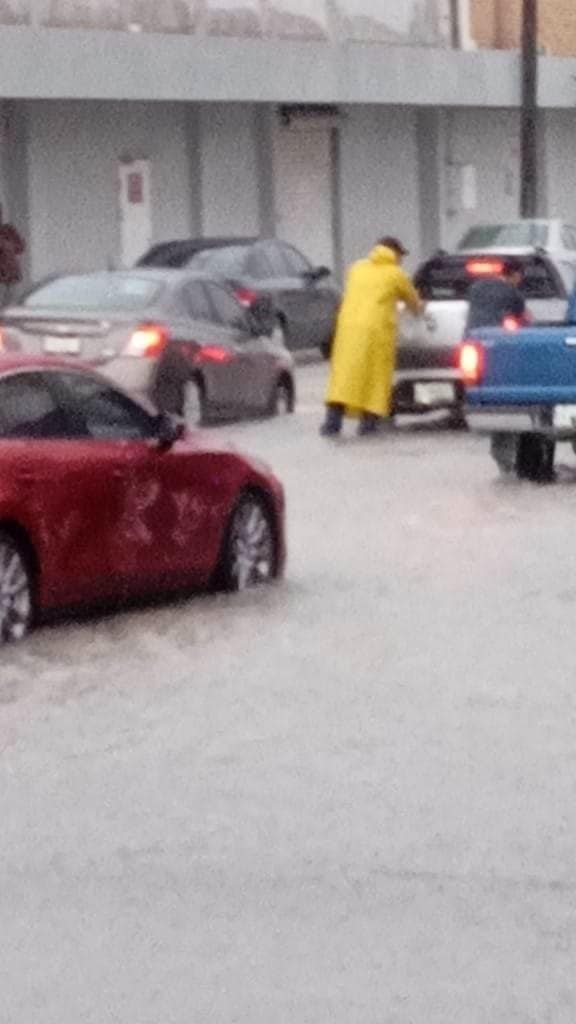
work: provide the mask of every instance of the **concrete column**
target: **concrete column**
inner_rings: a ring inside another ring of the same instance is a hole
[[[576,110],[555,111],[541,112],[542,124],[542,141],[544,170],[540,174],[541,206],[547,216],[563,218],[572,224],[576,224],[576,192],[573,185],[574,167],[576,163]]]
[[[339,126],[332,129],[331,136],[332,164],[332,228],[333,234],[334,270],[336,277],[343,281],[346,269],[343,248],[342,199],[342,190],[341,127]]]
[[[419,167],[415,110],[382,106],[356,106],[346,108],[339,132],[339,213],[341,225],[343,261],[345,265],[366,254],[381,234],[394,234],[400,236],[410,250],[409,269],[414,269],[420,259]]]
[[[444,228],[443,148],[442,143],[442,112],[435,109],[423,109],[418,111],[416,121],[418,156],[418,189],[420,228],[420,256],[425,259],[443,244]]]
[[[258,209],[259,232],[262,237],[275,237],[275,202],[273,148],[273,132],[274,118],[276,113],[274,105],[260,104],[254,107],[254,128],[256,148],[257,167]]]
[[[549,162],[554,160],[554,155],[556,150],[553,135],[550,130],[551,120],[544,111],[539,110],[537,116],[537,217],[547,218],[550,214],[550,187]]]
[[[258,151],[254,119],[254,109],[251,104],[221,103],[202,104],[200,111],[201,131],[202,230],[206,236],[224,235],[229,236],[255,235],[259,232],[261,212],[258,191]]]
[[[189,192],[190,236],[202,236],[202,182],[201,153],[201,126],[200,107],[195,104],[191,104],[186,108],[185,120],[186,142],[188,169]]]

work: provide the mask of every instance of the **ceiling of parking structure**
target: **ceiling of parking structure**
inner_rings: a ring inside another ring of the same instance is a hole
[[[0,0],[0,24],[7,25],[19,25],[29,23],[31,19],[30,0]]]
[[[223,37],[293,39],[341,42],[351,41],[416,45],[446,45],[451,36],[445,0],[381,0],[376,4],[373,0],[0,0],[0,25],[26,24],[57,28],[204,34]]]

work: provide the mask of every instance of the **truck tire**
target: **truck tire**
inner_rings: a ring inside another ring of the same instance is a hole
[[[321,353],[324,360],[329,361],[331,358],[333,343],[333,334],[332,334],[322,342],[320,348]]]
[[[554,472],[555,442],[539,434],[523,434],[519,439],[517,457],[517,478],[539,483],[548,483],[554,480]]]
[[[466,417],[462,408],[455,408],[450,414],[447,421],[448,428],[453,431],[468,431],[468,423]]]
[[[491,436],[491,453],[502,474],[506,476],[516,476],[518,479],[541,483],[551,482],[554,478],[555,442],[535,432],[523,434],[497,433]]]
[[[491,436],[491,444],[490,448],[492,456],[503,476],[511,476],[517,474],[518,457],[518,451],[520,439],[520,435],[516,435],[507,433],[496,433]]]

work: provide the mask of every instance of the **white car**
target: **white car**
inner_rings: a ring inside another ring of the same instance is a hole
[[[468,291],[474,281],[487,276],[497,276],[502,272],[504,259],[513,255],[524,263],[524,278],[521,288],[525,296],[527,308],[535,321],[564,323],[567,313],[569,291],[557,261],[548,255],[529,248],[508,248],[474,253],[462,252],[451,254],[439,253],[421,266],[414,277],[415,283],[426,304],[424,316],[415,319],[404,310],[400,318],[397,358],[398,372],[395,393],[397,412],[417,412],[440,408],[453,409],[455,422],[458,426],[463,419],[462,406],[464,394],[457,365],[457,352],[465,330],[468,311]]]
[[[576,227],[566,221],[556,218],[554,219],[528,219],[498,224],[479,224],[470,228],[457,245],[457,252],[468,253],[476,253],[507,250],[510,254],[522,254],[528,250],[545,252],[555,260],[569,290],[576,284]]]

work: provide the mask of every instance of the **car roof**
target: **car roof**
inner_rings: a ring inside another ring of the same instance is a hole
[[[231,246],[242,246],[251,245],[256,243],[261,240],[255,236],[245,236],[241,237],[227,236],[221,237],[213,237],[169,240],[154,244],[149,251],[155,250],[166,247],[180,247],[192,250],[193,249],[199,251],[204,249]]]
[[[182,239],[169,240],[152,245],[139,259],[137,266],[153,265],[155,259],[173,260],[177,263],[182,260],[187,260],[201,252],[213,249],[238,247],[243,248],[250,247],[261,240],[257,237],[236,237],[223,236],[217,237]]]
[[[221,285],[221,281],[217,278],[212,277],[209,273],[189,270],[185,268],[161,267],[137,267],[129,270],[103,271],[96,271],[79,274],[67,274],[61,276],[101,277],[106,276],[132,278],[136,277],[161,282],[173,282],[179,279],[185,280],[196,279],[204,281],[211,281]]]
[[[56,281],[71,277],[86,278],[140,278],[161,283],[174,283],[180,281],[198,280],[215,283],[222,287],[222,281],[205,272],[193,271],[183,268],[161,267],[136,267],[132,269],[120,270],[105,270],[82,272],[68,272],[60,274],[47,281],[40,281],[30,290],[29,294],[37,289],[48,286]],[[0,321],[3,313],[0,309]]]
[[[519,225],[527,223],[534,224],[542,224],[542,225],[561,222],[560,218],[527,217],[529,218],[512,218],[500,221],[482,221],[471,225],[470,230],[480,227],[492,226],[495,227],[502,227],[514,225]]]
[[[426,260],[425,264],[444,261],[458,263],[467,262],[476,258],[490,260],[511,257],[536,257],[554,262],[553,258],[548,251],[540,247],[529,246],[521,247],[510,247],[486,248],[476,247],[472,249],[459,250],[455,252],[438,251]]]
[[[474,255],[490,257],[501,257],[522,255],[526,256],[541,255],[546,252],[543,248],[536,246],[500,246],[496,247],[476,247],[472,250],[468,250],[464,253],[461,251],[453,255],[464,256],[468,259]]]

